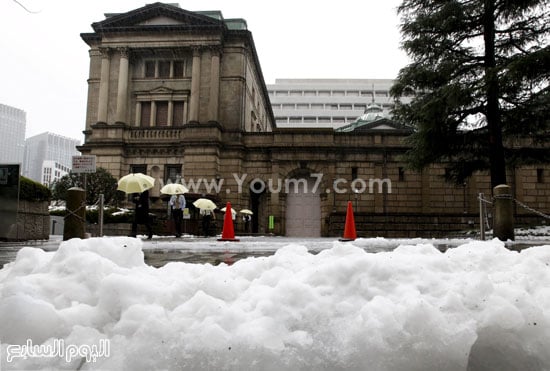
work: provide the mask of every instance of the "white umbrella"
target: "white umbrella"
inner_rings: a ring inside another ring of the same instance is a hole
[[[183,194],[189,192],[189,191],[186,187],[181,184],[177,183],[169,183],[171,184],[167,184],[160,189],[160,192],[164,194],[174,195],[179,194]]]
[[[253,212],[251,210],[247,209],[242,209],[241,208],[240,213],[249,215],[253,215]]]
[[[118,184],[117,190],[123,191],[128,194],[135,193],[141,193],[149,189],[153,188],[155,180],[154,178],[149,176],[142,173],[132,173],[127,175],[126,175],[119,179]]]
[[[200,198],[193,202],[193,204],[194,206],[200,209],[207,210],[213,210],[217,208],[216,204],[212,201],[208,199],[204,198]]]

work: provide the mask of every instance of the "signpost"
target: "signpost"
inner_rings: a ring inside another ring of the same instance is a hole
[[[96,173],[96,155],[83,155],[81,156],[72,156],[72,173]]]
[[[92,173],[96,173],[96,155],[82,155],[80,156],[72,156],[72,168],[71,172],[73,173],[84,174],[84,178],[83,182],[84,186],[84,190],[86,191],[87,179],[86,174]]]

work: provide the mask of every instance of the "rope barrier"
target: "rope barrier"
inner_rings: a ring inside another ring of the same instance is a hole
[[[545,214],[528,206],[520,201],[514,198],[513,200],[520,206],[527,210],[544,218],[549,219],[550,219],[550,215]]]
[[[83,208],[87,207],[86,206],[85,202],[81,204],[80,207],[75,210],[74,211],[74,212],[66,208],[66,210],[67,214],[64,216],[64,220],[71,216],[71,215],[76,217],[76,218],[82,222],[85,222],[85,220],[77,214],[76,213]]]
[[[493,205],[492,204],[492,202],[488,200],[483,197],[483,194],[481,194],[478,196],[478,200],[481,200],[479,201],[489,204]]]
[[[511,199],[520,206],[527,210],[544,218],[549,219],[550,219],[550,215],[548,215],[531,207],[512,197],[512,195],[502,194],[504,195],[499,195],[493,196],[493,200],[496,199]],[[486,204],[492,205],[494,203],[493,202],[483,197],[483,193],[478,196],[478,200]]]

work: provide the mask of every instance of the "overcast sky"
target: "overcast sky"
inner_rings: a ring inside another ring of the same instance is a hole
[[[302,0],[259,1],[255,0],[182,0],[178,3],[184,9],[192,11],[205,10],[220,10],[225,18],[244,18],[253,36],[266,83],[274,83],[276,78],[395,78],[399,70],[407,64],[408,59],[400,48],[399,19],[395,11],[401,0],[344,0],[337,2]],[[88,47],[80,37],[80,33],[92,32],[91,23],[103,20],[104,14],[130,11],[153,2],[140,0],[101,0],[79,1],[44,0],[17,0],[33,13],[28,13],[13,0],[1,0],[0,7],[2,18],[0,25],[0,103],[23,109],[27,114],[26,138],[47,131],[83,141],[87,94],[87,83],[89,64]]]

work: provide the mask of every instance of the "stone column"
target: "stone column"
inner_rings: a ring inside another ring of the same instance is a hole
[[[108,103],[109,86],[110,64],[110,48],[100,48],[101,58],[102,56],[101,65],[100,81],[99,88],[98,107],[98,111],[97,122],[107,123]]]
[[[511,187],[507,185],[499,185],[493,188],[494,202],[494,227],[493,225],[494,236],[503,241],[514,240],[513,199],[511,189]]]
[[[116,116],[115,121],[121,123],[125,123],[127,119],[127,107],[128,91],[129,69],[129,48],[119,48],[120,56],[119,74],[118,78],[117,103]]]
[[[169,101],[168,102],[168,113],[167,122],[167,126],[173,126],[173,101],[171,100]]]
[[[200,77],[200,72],[201,52],[199,48],[194,48],[193,51],[192,74],[191,89],[190,99],[189,118],[189,122],[199,122],[199,111]]]
[[[220,83],[220,56],[221,52],[220,48],[212,48],[211,65],[210,80],[210,90],[208,112],[208,120],[211,121],[218,122],[219,95]]]

